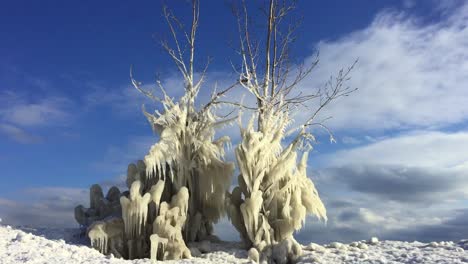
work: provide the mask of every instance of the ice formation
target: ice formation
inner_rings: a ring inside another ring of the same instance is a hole
[[[204,82],[206,70],[196,75],[194,62],[195,38],[199,16],[199,1],[195,0],[192,3],[192,20],[190,34],[186,34],[185,30],[176,26],[179,22],[167,8],[162,9],[174,40],[175,48],[171,47],[166,41],[162,45],[176,65],[184,81],[184,93],[177,101],[168,96],[161,81],[156,82],[162,96],[157,96],[151,91],[142,89],[141,83],[135,80],[131,70],[130,75],[133,86],[144,95],[162,107],[150,114],[143,106],[143,112],[159,139],[150,149],[143,162],[129,166],[127,184],[133,189],[134,182],[141,182],[142,201],[147,202],[144,196],[149,195],[148,205],[141,204],[129,205],[133,199],[121,198],[125,225],[132,230],[138,228],[136,237],[145,230],[149,238],[152,234],[154,243],[152,249],[153,255],[160,255],[159,244],[164,245],[166,250],[162,255],[162,259],[176,259],[190,256],[190,252],[184,242],[204,240],[212,235],[214,223],[225,214],[225,196],[229,188],[234,168],[233,163],[224,162],[224,149],[230,138],[225,136],[215,140],[215,129],[227,122],[217,116],[213,110],[218,103],[217,99],[233,87],[214,94],[208,104],[200,106],[196,104],[197,96]],[[183,54],[177,34],[182,34],[189,47],[188,56]],[[129,215],[130,208],[136,208],[136,218]],[[151,225],[153,229],[143,227],[147,224]],[[167,246],[162,238],[168,238]],[[132,241],[128,247],[135,248]]]
[[[159,237],[159,235],[155,234],[154,234],[150,236],[151,246],[151,257],[150,255],[151,260],[157,260],[158,256],[158,250],[160,246],[162,250],[162,252],[164,252],[168,242],[168,239]]]
[[[248,251],[248,255],[249,259],[255,263],[258,263],[260,259],[259,253],[256,248],[252,248]]]
[[[116,217],[112,217],[99,221],[92,222],[88,228],[88,235],[92,246],[102,253],[128,259],[145,258],[150,258],[154,260],[164,260],[190,258],[191,254],[184,241],[183,231],[186,226],[186,221],[188,213],[190,193],[187,187],[183,186],[176,192],[170,178],[163,180],[156,176],[154,180],[148,180],[144,163],[141,161],[136,164],[129,164],[127,176],[127,183],[130,187],[130,191],[122,193],[113,187],[109,191],[105,199],[103,197],[101,188],[95,184],[91,189],[91,206],[100,208],[102,201],[108,199],[113,200],[120,200],[121,208],[121,214]]]
[[[286,112],[275,114],[264,113],[263,126],[260,132],[255,130],[252,117],[246,128],[241,128],[242,140],[235,151],[240,173],[238,186],[234,188],[228,200],[229,207],[228,212],[233,224],[240,233],[247,246],[253,246],[260,252],[283,250],[287,252],[286,256],[290,255],[289,261],[300,252],[293,236],[293,232],[301,228],[308,214],[312,214],[323,220],[327,220],[325,208],[312,181],[306,176],[307,156],[306,150],[297,164],[297,150],[299,142],[293,142],[283,148],[281,144],[284,139],[284,132],[290,121]]]
[[[108,236],[104,229],[105,229],[104,225],[106,224],[103,222],[94,222],[91,227],[89,233],[88,231],[88,235],[91,241],[91,245],[102,253],[107,255],[107,248]]]
[[[163,180],[159,180],[156,184],[152,186],[149,192],[151,196],[151,202],[149,208],[149,210],[148,223],[152,224],[154,221],[158,213],[162,195],[163,195],[165,185],[165,181]]]
[[[242,109],[254,110],[246,128],[241,125],[241,141],[235,149],[236,158],[240,173],[237,186],[227,197],[228,214],[233,224],[239,232],[247,247],[253,247],[259,252],[261,260],[266,256],[275,263],[294,262],[301,250],[292,234],[301,228],[308,214],[314,215],[321,220],[327,220],[326,210],[312,181],[307,176],[306,170],[308,154],[315,139],[309,130],[313,126],[324,128],[333,140],[332,132],[322,123],[326,120],[316,120],[320,111],[331,102],[340,97],[347,96],[355,90],[343,84],[349,79],[349,74],[356,62],[346,70],[342,70],[324,86],[309,94],[304,91],[297,91],[298,84],[308,76],[317,64],[319,60],[307,60],[298,64],[290,60],[289,53],[296,27],[295,22],[284,24],[285,19],[296,6],[290,1],[280,1],[270,0],[265,2],[265,20],[263,21],[265,38],[260,40],[257,32],[250,27],[253,18],[245,1],[241,1],[242,8],[236,9],[237,23],[239,34],[239,57],[241,66],[237,72],[239,83],[256,101],[256,105],[237,103]],[[317,99],[316,108],[301,118],[305,121],[294,128],[286,129],[293,122],[291,114],[303,107],[309,107],[308,103]],[[257,46],[264,40],[265,45]],[[302,153],[302,157],[297,156]]]
[[[140,192],[141,186],[141,182],[138,180],[132,183],[130,190],[130,194],[129,198],[123,196],[119,199],[122,207],[122,214],[123,220],[125,224],[125,233],[128,238],[137,238],[141,235],[145,228],[148,214],[148,206],[151,200],[151,194],[147,193],[142,196]]]
[[[163,260],[172,259],[191,258],[190,250],[187,247],[183,238],[182,233],[187,216],[187,211],[189,199],[188,189],[186,187],[182,187],[177,194],[173,196],[170,203],[162,202],[159,210],[159,214],[156,218],[153,224],[153,233],[150,237],[151,243],[151,260]]]
[[[90,189],[90,208],[86,208],[82,205],[77,206],[75,209],[75,220],[82,226],[86,227],[90,225],[96,221],[102,220],[111,216],[120,216],[121,212],[119,199],[121,194],[119,189],[115,186],[109,189],[109,190],[105,198],[102,189],[98,184],[94,184]]]
[[[208,107],[196,112],[193,103],[193,98],[188,93],[182,97],[178,103],[174,103],[171,98],[165,96],[163,115],[157,112],[153,115],[145,112],[155,131],[160,134],[160,141],[153,145],[144,160],[128,166],[126,183],[130,190],[121,194],[114,189],[108,193],[108,198],[120,200],[124,239],[117,255],[130,259],[149,257],[155,260],[190,258],[191,254],[185,242],[208,239],[213,231],[212,224],[225,213],[225,197],[234,168],[234,164],[223,162],[224,148],[230,138],[224,137],[214,141],[216,117]],[[109,253],[109,238],[104,223],[96,222],[92,227],[92,231],[89,236],[94,247],[98,248],[104,254]],[[107,204],[104,199],[100,187],[94,186],[91,192],[92,211],[101,212],[102,204]],[[82,219],[83,211],[80,206],[76,219]],[[83,224],[88,225],[99,219],[92,219]]]
[[[178,259],[191,257],[190,251],[186,246],[182,233],[185,226],[188,212],[188,204],[190,195],[187,187],[182,187],[176,192],[170,178],[163,180],[158,177],[151,179],[146,175],[146,166],[142,160],[135,164],[129,164],[127,174],[127,184],[131,190],[121,193],[117,188],[112,187],[104,199],[101,188],[97,185],[93,185],[90,192],[91,205],[94,207],[89,211],[103,211],[94,208],[100,208],[109,201],[120,200],[121,210],[117,217],[107,218],[101,221],[95,220],[88,225],[88,233],[92,246],[104,254],[112,254],[119,257],[130,259],[149,257],[156,259]]]
[[[95,222],[89,227],[88,232],[88,237],[90,238],[91,244],[94,248],[98,249],[101,253],[106,254],[111,253],[115,256],[122,257],[121,253],[123,252],[123,234],[124,224],[121,218],[112,218],[106,221],[99,221]]]
[[[187,218],[188,224],[184,236],[187,241],[201,240],[212,233],[212,224],[218,220],[225,212],[224,204],[225,194],[229,187],[232,174],[234,170],[234,165],[223,161],[225,143],[229,143],[229,137],[223,137],[214,141],[216,122],[216,116],[208,109],[204,109],[197,112],[191,103],[190,94],[186,94],[176,103],[170,98],[166,96],[163,102],[165,112],[152,114],[144,112],[154,129],[160,136],[159,142],[153,145],[145,159],[147,178],[151,179],[157,176],[162,180],[170,179],[176,191],[183,187],[187,187],[190,192],[189,202],[186,209],[188,210]]]

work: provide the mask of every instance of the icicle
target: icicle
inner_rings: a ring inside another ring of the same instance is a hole
[[[140,236],[140,235],[146,224],[147,219],[148,205],[151,200],[151,194],[147,193],[142,197],[140,193],[141,183],[140,181],[135,181],[132,185],[130,189],[130,195],[129,199],[124,196],[121,197],[122,212],[122,216],[124,220],[125,228],[125,232],[129,237],[134,238]]]
[[[159,210],[160,200],[164,190],[165,185],[165,181],[163,180],[159,180],[156,185],[153,185],[150,190],[151,198],[154,203],[155,203],[156,207],[155,212],[157,216]]]
[[[105,231],[105,223],[103,222],[96,222],[90,227],[90,231],[88,232],[88,236],[90,239],[91,243],[93,247],[98,249],[102,254],[107,254],[107,244],[108,236],[106,232]]]
[[[165,246],[168,242],[168,240],[167,238],[163,238],[157,235],[158,234],[154,234],[150,236],[151,246],[151,257],[152,262],[155,262],[157,259],[158,253],[158,249],[161,244],[163,255],[165,251]]]

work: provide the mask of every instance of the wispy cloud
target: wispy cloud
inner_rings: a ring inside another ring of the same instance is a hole
[[[10,124],[0,124],[0,131],[8,137],[16,141],[17,142],[26,144],[37,143],[42,142],[43,139],[39,136],[31,134],[22,129]]]
[[[82,108],[90,112],[95,111],[97,107],[105,107],[112,110],[115,114],[116,117],[125,118],[132,118],[138,115],[142,115],[141,108],[144,103],[148,107],[147,111],[152,111],[156,108],[161,108],[161,105],[157,102],[152,101],[146,97],[134,88],[129,80],[127,84],[122,85],[119,87],[108,87],[97,82],[87,82],[86,85],[90,91],[83,96],[82,104]],[[176,98],[182,96],[184,89],[183,79],[178,76],[176,72],[172,72],[161,81],[169,96]],[[141,89],[152,92],[159,97],[162,98],[163,96],[156,84],[156,80],[155,79],[141,85]]]
[[[67,109],[71,103],[71,101],[62,97],[48,97],[35,100],[30,100],[18,94],[16,94],[10,91],[2,93],[2,107],[0,110],[0,116],[3,121],[20,126],[28,127],[50,125],[66,122],[70,115]]]
[[[120,145],[111,145],[107,147],[106,153],[101,160],[99,160],[92,164],[93,167],[100,170],[117,174],[122,174],[126,172],[127,166],[130,162],[135,162],[139,159],[143,159],[152,145],[156,142],[157,138],[156,136],[141,136],[139,137],[133,137],[129,139],[127,143]]]
[[[361,147],[355,148],[350,148],[322,157],[327,166],[341,166],[360,163],[370,163],[384,165],[404,165],[416,167],[451,168],[468,161],[468,155],[466,151],[468,148],[468,132],[458,132],[422,131],[415,131],[401,134],[394,137],[389,137]]]
[[[97,83],[90,82],[86,85],[91,89],[88,93],[84,94],[82,104],[84,110],[92,112],[96,110],[97,107],[107,107],[114,110],[113,112],[118,116],[123,117],[132,117],[136,114],[140,114],[141,104],[145,101],[143,96],[139,94],[137,90],[130,86],[130,84],[116,88],[103,86]],[[148,85],[144,88],[150,88]]]
[[[66,98],[53,96],[49,97],[45,97],[33,100],[29,99],[22,94],[11,91],[5,91],[0,94],[0,132],[17,142],[22,143],[35,143],[42,142],[42,137],[36,134],[35,129],[47,127],[55,127],[67,125],[71,119],[70,108],[73,103]]]

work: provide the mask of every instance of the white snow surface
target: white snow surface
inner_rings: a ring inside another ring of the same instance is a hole
[[[427,264],[436,263],[468,263],[468,239],[457,242],[434,242],[428,243],[392,241],[380,241],[374,244],[370,241],[361,241],[348,244],[340,243],[332,243],[328,245],[318,245],[313,243],[304,246],[304,255],[299,259],[299,263],[331,263],[335,264],[346,263],[366,263],[370,264],[393,263],[423,263]],[[150,259],[143,259],[130,261],[103,255],[86,245],[86,239],[78,237],[76,229],[51,229],[15,228],[8,226],[0,226],[0,263],[4,264],[15,263],[48,263],[52,264],[75,263],[91,263],[95,264],[108,263],[120,263],[124,264],[139,263],[151,263]],[[203,254],[198,258],[187,259],[175,261],[166,261],[170,263],[250,263],[247,251],[240,248],[240,244],[233,242],[211,243],[211,252]]]

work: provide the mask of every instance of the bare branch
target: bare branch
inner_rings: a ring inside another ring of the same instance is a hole
[[[210,102],[209,102],[202,108],[202,112],[207,110],[210,107],[215,104],[224,103],[220,101],[217,100],[232,89],[240,83],[238,82],[236,82],[224,90],[212,95],[211,98]]]
[[[336,78],[336,82],[335,86],[331,89],[331,93],[326,92],[326,96],[325,99],[316,110],[312,116],[305,122],[303,126],[308,126],[315,118],[320,111],[328,104],[333,100],[334,100],[342,96],[346,96],[353,92],[357,90],[357,88],[351,90],[348,86],[344,89],[342,89],[343,83],[348,80],[348,76],[349,74],[355,66],[359,60],[355,60],[353,64],[344,72],[342,68]],[[331,82],[328,84],[331,86]],[[325,90],[328,91],[330,90]]]
[[[177,37],[177,33],[171,21],[172,20],[179,24],[179,27],[181,27],[180,23],[177,19],[168,8],[169,7],[165,6],[163,8],[163,13],[167,23],[172,35],[176,47],[178,51],[179,56],[177,57],[174,51],[171,49],[166,41],[162,41],[161,43],[163,47],[175,61],[177,65],[177,66],[184,76],[184,78],[187,74],[187,70],[183,61],[183,54]]]
[[[266,63],[265,68],[265,74],[263,86],[263,95],[267,97],[267,91],[269,83],[270,73],[270,68],[271,64],[270,59],[271,38],[271,34],[273,29],[274,17],[275,17],[274,12],[274,0],[270,0],[269,7],[269,15],[267,33],[266,50],[265,59]],[[273,95],[272,93],[271,96]]]
[[[194,64],[194,57],[195,45],[196,31],[198,26],[199,16],[199,2],[196,0],[192,0],[192,24],[190,38],[190,59],[189,64],[190,72],[189,72],[192,84],[193,84]]]
[[[162,101],[159,97],[155,96],[152,92],[148,91],[145,90],[140,87],[141,85],[141,83],[135,80],[133,76],[133,65],[131,65],[130,68],[130,75],[131,81],[133,85],[138,91],[146,96],[152,100],[158,102],[162,102]]]
[[[172,48],[171,49],[167,41],[161,41],[161,45],[166,51],[170,56],[179,70],[183,76],[186,81],[188,77],[188,74],[186,69],[185,64],[182,59],[178,58],[173,49]]]
[[[211,58],[209,57],[204,69],[203,70],[201,74],[200,78],[194,86],[193,90],[194,95],[197,95],[206,76],[206,73],[208,69],[209,65],[211,61]]]
[[[287,132],[286,135],[287,136],[299,130],[304,131],[308,127],[312,125],[317,125],[321,124],[323,128],[323,124],[319,123],[313,122],[317,116],[319,112],[331,102],[342,96],[346,96],[353,92],[357,90],[357,88],[351,90],[349,87],[343,88],[343,85],[345,81],[349,80],[349,75],[352,70],[355,66],[359,60],[357,60],[349,67],[348,67],[346,71],[340,70],[338,74],[335,78],[336,82],[334,86],[330,80],[326,85],[325,90],[325,95],[319,94],[322,96],[320,104],[318,108],[314,112],[304,123],[304,124],[298,127]],[[304,132],[300,132],[295,138],[300,138]]]
[[[224,104],[236,106],[241,108],[250,110],[254,110],[254,111],[258,109],[255,107],[246,106],[246,105],[240,103],[227,101],[218,101],[214,103],[220,104]]]

